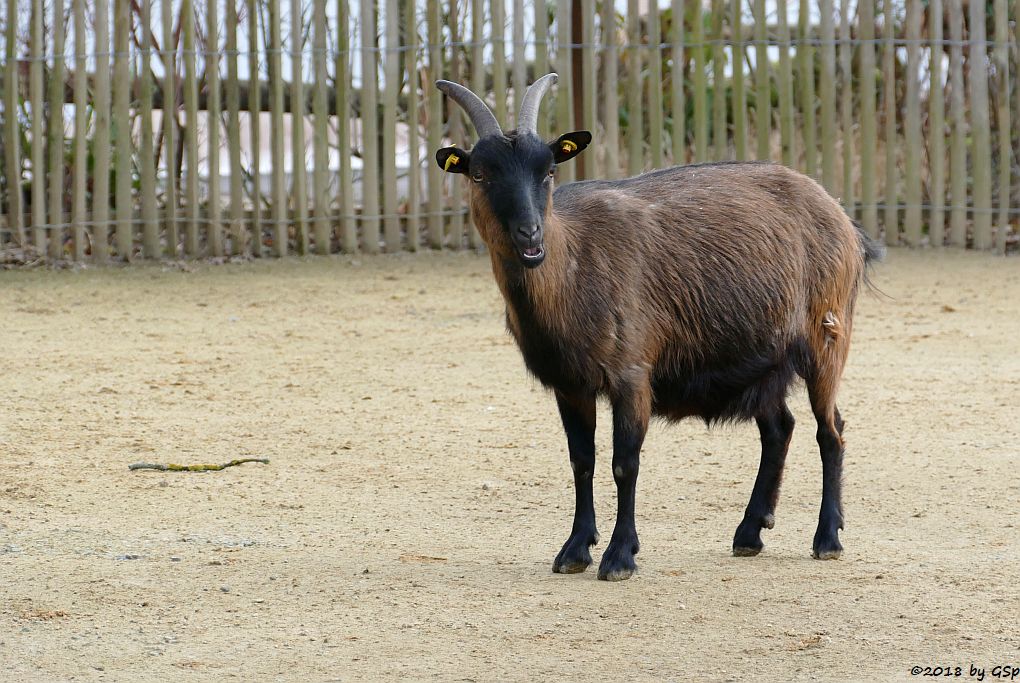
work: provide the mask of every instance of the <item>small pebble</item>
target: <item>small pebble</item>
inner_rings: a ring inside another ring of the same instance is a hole
[[[229,585],[223,585],[221,586],[220,587],[220,591],[226,593],[230,593],[231,589]]]

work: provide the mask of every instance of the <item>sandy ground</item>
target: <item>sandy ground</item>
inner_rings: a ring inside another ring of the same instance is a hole
[[[792,398],[798,421],[774,531],[765,533],[766,551],[756,558],[732,558],[729,546],[756,473],[759,445],[753,425],[707,431],[700,423],[653,427],[644,450],[638,502],[639,574],[623,584],[597,582],[594,574],[554,576],[550,563],[569,530],[573,500],[565,444],[551,398],[529,379],[502,323],[502,305],[483,256],[454,254],[97,270],[0,274],[0,681],[677,680],[908,680],[912,666],[976,667],[1020,666],[1020,426],[1020,261],[970,253],[893,252],[875,275],[888,297],[863,296],[840,404],[848,422],[845,553],[840,562],[814,562],[809,553],[820,497],[820,465],[804,389]],[[608,539],[616,504],[602,407],[596,492],[601,532]],[[131,462],[219,463],[238,457],[269,457],[271,461],[202,474],[128,471]]]

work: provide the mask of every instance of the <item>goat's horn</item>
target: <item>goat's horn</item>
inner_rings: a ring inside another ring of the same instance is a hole
[[[558,81],[558,75],[554,73],[549,73],[536,81],[528,88],[524,95],[517,121],[517,131],[537,131],[538,112],[541,100],[550,87]]]
[[[468,89],[456,83],[444,80],[436,81],[436,87],[460,105],[468,114],[475,129],[479,139],[492,135],[502,135],[501,127],[490,109],[478,96]]]

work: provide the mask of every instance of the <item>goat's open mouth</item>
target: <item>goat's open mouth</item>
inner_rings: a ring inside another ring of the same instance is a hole
[[[544,260],[545,254],[544,246],[531,246],[529,247],[518,247],[518,252],[521,260],[524,265],[529,268],[538,266]]]

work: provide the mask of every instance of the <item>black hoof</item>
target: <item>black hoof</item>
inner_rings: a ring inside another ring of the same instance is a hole
[[[620,581],[628,579],[636,572],[637,566],[634,557],[639,548],[637,541],[622,543],[611,543],[602,558],[598,571],[597,579],[607,581]]]
[[[736,530],[733,542],[733,555],[739,557],[748,557],[757,555],[763,550],[764,546],[760,536],[760,532],[762,528],[770,529],[774,527],[774,516],[769,514],[759,518],[745,517]]]
[[[597,532],[592,533],[573,534],[564,545],[554,560],[552,569],[554,573],[574,574],[584,572],[593,561],[589,550],[590,546],[597,544],[598,540]]]
[[[839,559],[843,551],[843,547],[838,539],[837,531],[823,532],[819,529],[814,536],[812,555],[815,559],[826,560]]]
[[[733,556],[738,557],[752,557],[760,554],[764,547],[763,543],[760,542],[755,546],[745,544],[743,545],[739,545],[735,543],[732,550]]]

